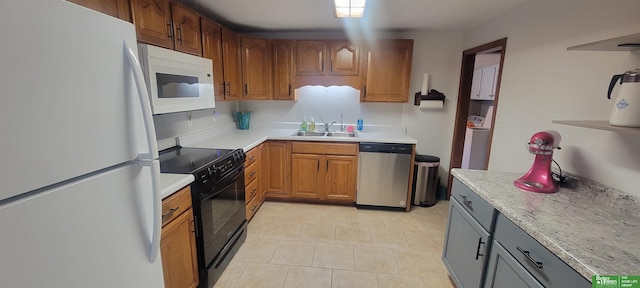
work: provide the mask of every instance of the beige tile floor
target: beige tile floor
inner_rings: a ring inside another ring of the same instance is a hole
[[[368,288],[383,287],[454,287],[441,260],[449,201],[439,201],[435,206],[427,208],[414,207],[410,213],[391,211],[365,210],[344,206],[272,202],[265,202],[249,224],[247,239],[214,287],[218,288],[233,287],[310,287],[364,287]]]

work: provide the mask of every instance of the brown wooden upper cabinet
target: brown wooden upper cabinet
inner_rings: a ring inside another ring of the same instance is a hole
[[[200,17],[197,13],[178,3],[172,2],[169,0],[131,0],[131,5],[134,23],[136,27],[138,41],[162,47],[192,54],[202,57],[201,31],[200,28]]]
[[[271,40],[272,57],[273,79],[273,92],[272,99],[277,100],[294,100],[294,67],[294,40]]]
[[[359,49],[356,45],[347,40],[296,40],[296,75],[301,76],[316,75],[314,76],[331,75],[359,75]]]
[[[366,47],[364,55],[364,73],[363,86],[361,92],[361,101],[372,102],[405,102],[408,100],[412,58],[413,43],[413,39],[402,39],[400,40],[381,40],[372,45]]]
[[[242,36],[241,40],[243,83],[244,84],[243,99],[250,100],[267,100],[271,98],[272,91],[271,64],[271,53],[269,40],[265,39]]]
[[[195,55],[202,56],[200,16],[195,12],[184,6],[173,1],[171,5],[172,9],[172,15],[175,50]]]
[[[344,85],[351,86],[357,89],[361,89],[360,65],[359,46],[347,40],[295,40],[295,88],[307,85],[321,85],[325,86],[338,85]]]
[[[237,34],[213,21],[203,17],[201,19],[203,52],[203,57],[213,60],[214,92],[216,101],[225,100],[237,100],[241,98],[240,66],[239,37]]]
[[[329,75],[337,75],[341,76],[346,75],[359,75],[359,49],[356,45],[347,40],[330,40],[328,44],[330,56],[329,71]]]
[[[324,61],[326,54],[326,42],[322,40],[297,40],[296,42],[295,59],[296,75],[300,76],[311,75],[324,75]]]
[[[68,0],[68,1],[85,7],[123,20],[131,23],[131,12],[129,4],[129,0]]]

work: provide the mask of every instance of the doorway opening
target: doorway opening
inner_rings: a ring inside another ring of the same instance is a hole
[[[496,112],[498,107],[500,85],[506,48],[507,38],[504,38],[463,51],[461,73],[450,161],[450,169],[457,168],[486,170],[488,166]],[[451,188],[453,177],[449,172],[447,187],[447,199],[451,194]]]

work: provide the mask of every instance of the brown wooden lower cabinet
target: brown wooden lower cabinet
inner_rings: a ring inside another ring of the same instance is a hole
[[[296,142],[292,142],[292,198],[303,198],[321,200],[330,200],[355,201],[357,169],[357,152],[358,148],[357,144],[347,143]]]
[[[263,158],[264,162],[263,166],[264,176],[264,197],[285,198],[291,198],[291,192],[291,143],[288,141],[267,141],[263,147]]]
[[[255,147],[246,153],[245,170],[245,191],[246,213],[246,219],[249,220],[253,217],[263,202],[262,191],[262,183],[264,178],[263,173],[262,155],[263,145],[260,145]]]
[[[199,281],[197,262],[194,219],[191,204],[190,186],[188,186],[163,200],[163,224],[160,245],[165,285],[166,288],[193,288],[198,287]]]

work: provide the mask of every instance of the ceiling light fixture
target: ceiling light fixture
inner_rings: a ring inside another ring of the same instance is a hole
[[[333,0],[334,6],[335,17],[340,18],[358,18],[363,17],[364,13],[365,5],[366,0]]]

